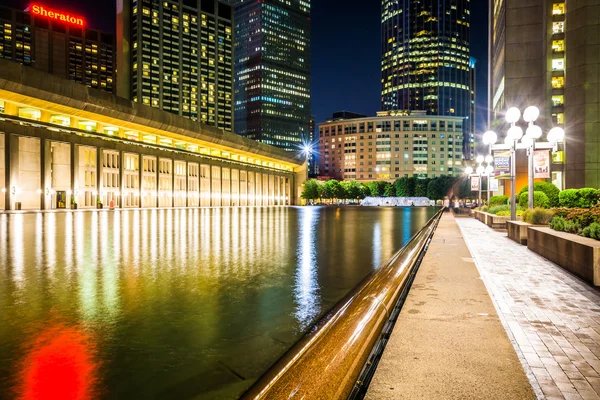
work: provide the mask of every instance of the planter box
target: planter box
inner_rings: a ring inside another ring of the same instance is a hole
[[[475,213],[475,218],[494,229],[507,229],[506,222],[511,220],[509,216],[499,216],[489,213],[476,210]],[[517,217],[518,221],[522,217]]]
[[[528,239],[528,227],[535,226],[526,222],[518,221],[512,221],[508,220],[510,221],[506,221],[506,226],[509,238],[514,241],[522,245],[527,245]]]
[[[555,231],[547,227],[529,227],[527,245],[529,249],[569,271],[595,286],[600,286],[600,241],[564,232]]]

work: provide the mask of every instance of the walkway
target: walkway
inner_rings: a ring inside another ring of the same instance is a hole
[[[457,222],[476,262],[482,277],[494,301],[496,307],[535,389],[541,390],[547,399],[600,399],[600,294],[594,288],[552,263],[507,238],[506,233],[496,232],[480,222],[469,218],[456,218]]]
[[[367,400],[399,399],[534,399],[535,395],[496,311],[452,215],[446,213],[442,219],[418,273],[379,365],[367,394]]]

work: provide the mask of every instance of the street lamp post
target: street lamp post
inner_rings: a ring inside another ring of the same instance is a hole
[[[489,146],[490,150],[510,150],[511,174],[510,172],[511,188],[511,220],[516,220],[516,150],[525,149],[528,151],[528,182],[529,186],[528,195],[528,203],[529,208],[533,208],[534,204],[534,154],[536,149],[548,149],[557,150],[558,143],[563,141],[565,134],[564,130],[560,127],[556,127],[550,130],[547,135],[547,142],[540,142],[536,141],[542,136],[542,129],[538,126],[534,124],[540,113],[538,107],[530,106],[524,111],[523,116],[524,120],[528,123],[528,128],[524,137],[522,128],[516,125],[521,117],[521,113],[519,109],[514,107],[508,109],[505,116],[506,120],[511,126],[508,131],[503,144],[496,144],[497,138],[497,134],[492,131],[486,132],[483,136],[483,141],[485,145]]]

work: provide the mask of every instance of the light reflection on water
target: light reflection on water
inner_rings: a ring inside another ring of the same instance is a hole
[[[82,365],[64,370],[84,374],[86,385],[79,391],[94,398],[236,398],[303,335],[306,330],[370,272],[384,262],[435,213],[435,209],[351,208],[289,208],[241,208],[63,213],[0,215],[0,314],[0,397],[26,398],[48,382],[36,380],[51,352],[65,354],[65,365]]]

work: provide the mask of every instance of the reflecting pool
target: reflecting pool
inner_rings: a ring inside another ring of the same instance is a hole
[[[435,214],[435,208],[276,207],[270,208],[215,208],[0,215],[0,398],[37,399],[61,389],[62,399],[223,399],[236,398],[305,333],[309,327],[372,271],[380,266]]]

